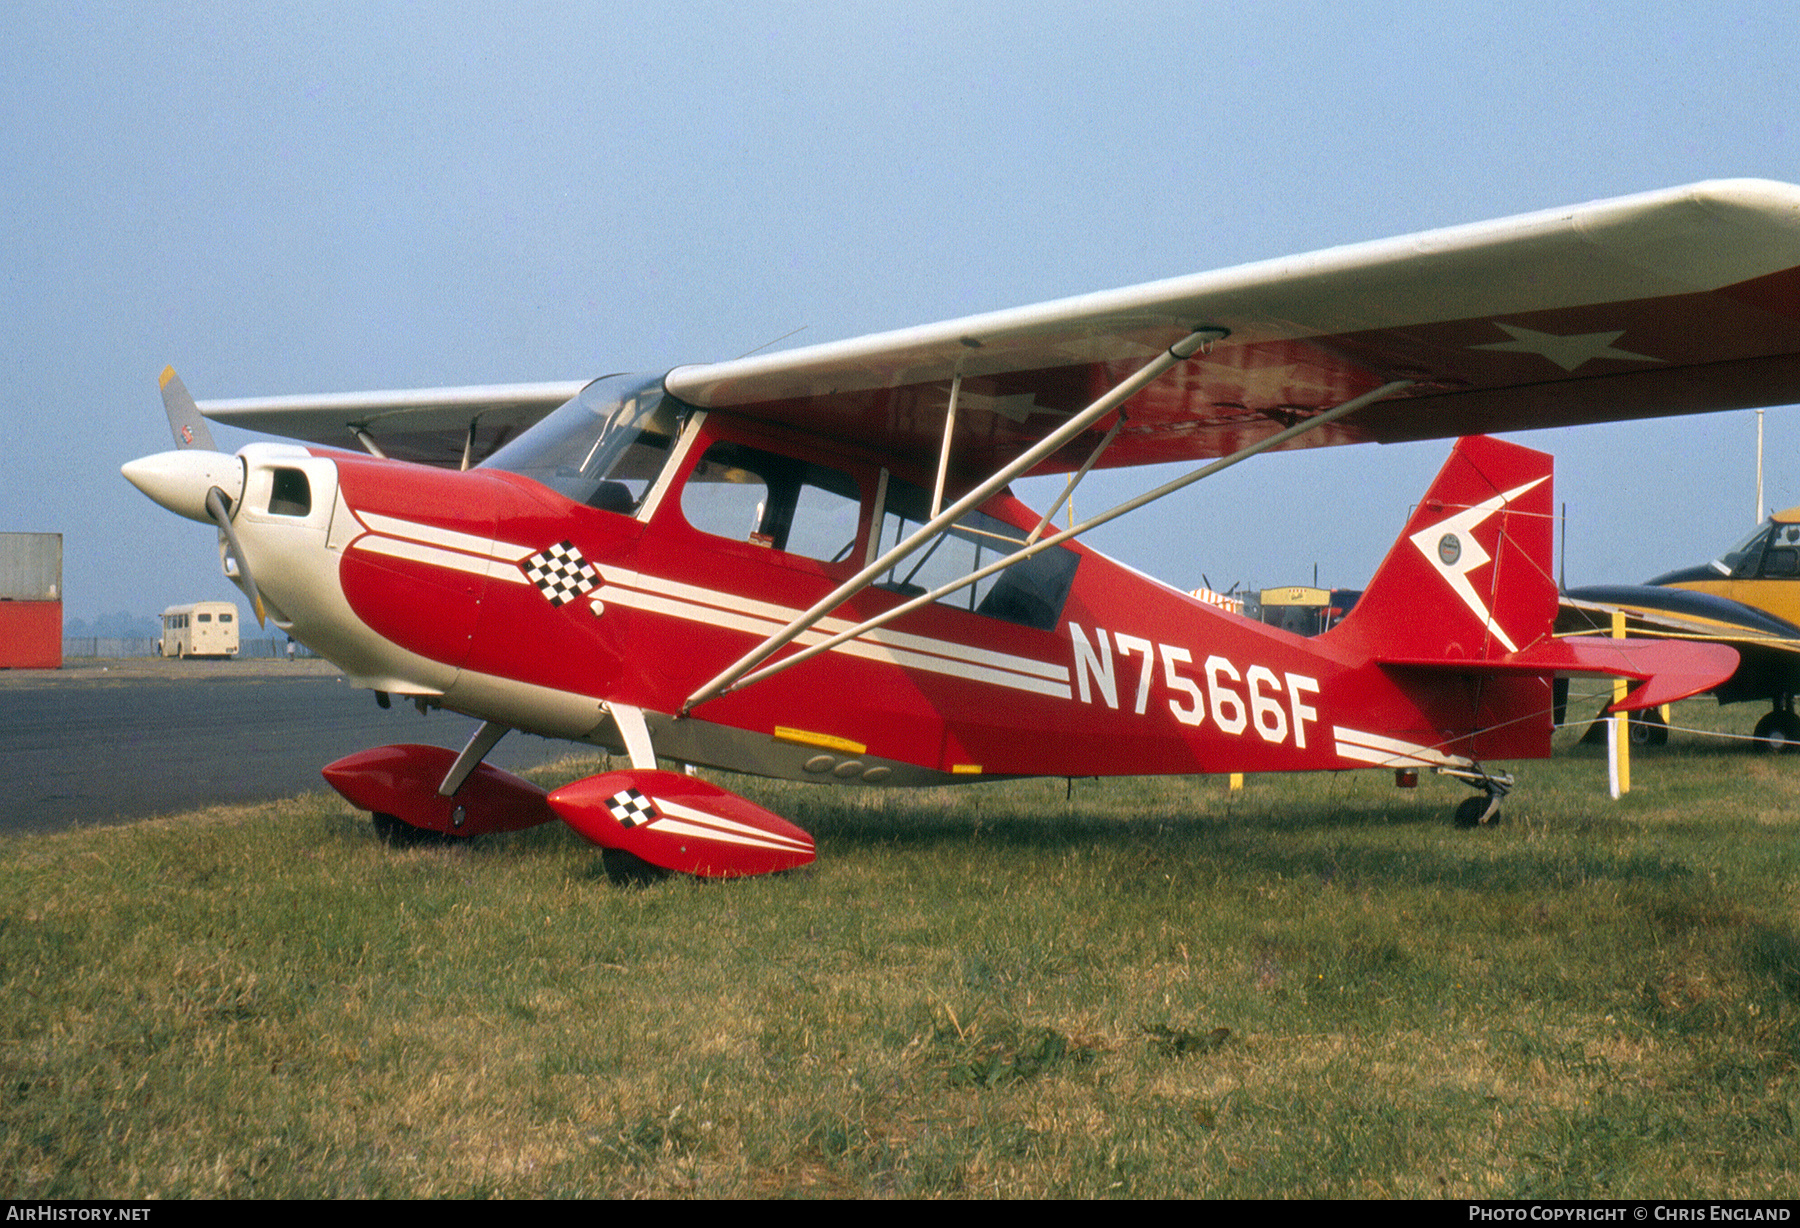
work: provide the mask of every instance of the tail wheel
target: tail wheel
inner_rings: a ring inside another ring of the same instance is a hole
[[[1497,798],[1484,795],[1465,799],[1457,808],[1454,817],[1456,827],[1468,829],[1485,826],[1491,827],[1497,825],[1502,820]]]
[[[1772,753],[1788,753],[1800,748],[1800,716],[1792,712],[1776,710],[1766,714],[1756,725],[1753,735],[1762,748]]]

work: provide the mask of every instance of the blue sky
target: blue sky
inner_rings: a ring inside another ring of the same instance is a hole
[[[155,376],[170,362],[200,398],[584,377],[735,356],[799,327],[792,346],[1313,249],[1715,177],[1800,178],[1800,25],[1783,5],[1483,4],[878,4],[508,5],[72,5],[25,3],[0,45],[0,153],[4,158],[0,423],[11,446],[0,490],[0,530],[63,532],[67,613],[80,617],[236,594],[219,575],[211,531],[152,506],[118,477],[119,463],[169,446]],[[1433,443],[1264,457],[1101,531],[1093,544],[1183,587],[1214,581],[1364,583],[1447,450]],[[1754,415],[1743,413],[1521,436],[1558,456],[1558,499],[1569,503],[1569,582],[1628,582],[1717,553],[1750,527],[1754,493]],[[1790,408],[1767,415],[1767,505],[1800,504],[1800,417]],[[1079,506],[1089,512],[1165,477],[1131,471],[1089,480]]]

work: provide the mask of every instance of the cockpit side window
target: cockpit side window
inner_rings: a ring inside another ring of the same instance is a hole
[[[1776,523],[1772,528],[1768,543],[1763,552],[1760,573],[1764,578],[1791,579],[1800,576],[1800,525]]]
[[[829,563],[841,562],[853,556],[860,530],[861,492],[850,474],[809,461],[779,455],[732,441],[714,441],[689,476],[681,494],[681,512],[690,525],[703,532]]]
[[[634,514],[667,461],[687,407],[663,393],[661,377],[611,376],[590,383],[582,392],[484,461],[481,467],[499,469],[532,478],[577,503],[625,515]]]

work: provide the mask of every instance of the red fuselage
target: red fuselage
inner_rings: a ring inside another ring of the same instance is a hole
[[[1376,665],[1355,616],[1329,635],[1308,640],[1226,613],[1071,543],[1072,576],[1047,627],[1041,606],[1020,620],[966,595],[929,605],[809,661],[674,717],[692,692],[862,566],[879,523],[878,498],[896,483],[876,459],[714,414],[690,429],[657,490],[633,516],[575,503],[524,476],[484,468],[464,473],[333,453],[343,505],[357,524],[331,526],[343,598],[369,632],[454,676],[438,690],[445,705],[539,732],[613,742],[601,703],[626,703],[649,713],[661,754],[777,776],[918,783],[1002,775],[1079,775],[1311,770],[1547,755],[1550,726],[1548,684],[1542,678],[1473,678]],[[828,470],[846,537],[853,506],[854,540],[832,559],[782,548],[752,525],[730,537],[688,490],[719,455],[739,465],[740,457],[791,457]],[[858,592],[801,645],[885,611],[915,590],[898,581]],[[983,509],[1022,537],[1038,518],[1007,493]],[[1466,614],[1471,644],[1483,629]],[[1525,709],[1541,717],[1495,721]]]

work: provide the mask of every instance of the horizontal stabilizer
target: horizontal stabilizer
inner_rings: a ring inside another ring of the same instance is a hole
[[[548,806],[586,838],[603,847],[623,850],[655,866],[704,877],[740,877],[786,870],[812,862],[816,857],[813,838],[787,820],[731,792],[699,778],[661,770],[635,769],[605,773],[576,781],[550,792]]]
[[[1608,711],[1634,711],[1656,707],[1716,689],[1738,670],[1738,651],[1724,644],[1632,638],[1581,638],[1544,639],[1521,651],[1477,661],[1467,660],[1383,658],[1384,665],[1455,672],[1470,675],[1554,675],[1562,677],[1621,677],[1641,683]]]

